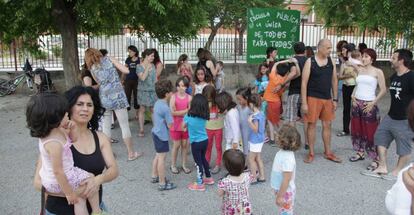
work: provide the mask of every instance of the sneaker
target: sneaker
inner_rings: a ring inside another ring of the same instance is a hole
[[[309,150],[309,145],[307,144],[305,144],[304,148],[305,150]]]
[[[160,191],[164,191],[171,190],[177,188],[175,187],[177,186],[172,183],[168,182],[167,181],[165,185],[159,185],[158,190]]]
[[[207,178],[205,178],[203,179],[203,183],[207,185],[213,185],[215,182],[213,178],[211,177]]]
[[[219,166],[215,166],[211,171],[212,174],[216,174],[220,172],[220,167]]]
[[[192,183],[187,186],[188,188],[189,189],[195,191],[205,191],[206,189],[204,184],[198,184],[195,182],[193,183]]]

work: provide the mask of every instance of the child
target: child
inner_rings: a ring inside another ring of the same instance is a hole
[[[234,149],[230,149],[225,151],[223,155],[223,160],[225,167],[229,173],[225,178],[221,179],[218,183],[218,194],[222,199],[223,202],[222,207],[222,214],[225,215],[243,214],[247,215],[252,213],[251,210],[251,204],[249,198],[249,191],[250,183],[255,179],[248,173],[244,171],[245,163],[245,159],[244,155],[240,150]]]
[[[217,64],[217,68],[216,68],[218,72],[215,78],[215,86],[218,93],[222,92],[224,89],[224,79],[225,75],[224,70],[224,63],[222,61],[218,61]]]
[[[283,95],[284,89],[285,86],[282,86],[285,80],[286,75],[290,70],[291,64],[287,64],[292,60],[286,60],[280,61],[275,63],[269,75],[269,83],[264,93],[263,97],[266,102],[267,100],[267,108],[266,115],[268,122],[269,133],[270,139],[269,144],[272,146],[276,146],[275,141],[275,134],[279,127],[280,117],[282,110],[281,96]]]
[[[205,191],[205,184],[210,185],[214,184],[214,180],[211,176],[209,169],[209,165],[206,159],[206,153],[208,142],[208,138],[205,127],[207,119],[209,121],[209,111],[208,102],[206,98],[200,94],[194,96],[191,102],[190,108],[187,114],[184,118],[184,128],[188,128],[188,131],[191,145],[191,149],[193,156],[197,169],[197,181],[188,185],[189,190],[201,191]],[[203,179],[203,174],[207,177]]]
[[[169,141],[168,131],[172,126],[173,120],[168,103],[172,93],[172,83],[168,80],[163,79],[158,81],[155,85],[155,89],[158,100],[154,103],[153,120],[152,136],[156,154],[153,160],[152,167],[152,183],[159,183],[158,190],[160,191],[171,190],[177,187],[174,184],[167,181],[165,175],[165,159],[167,152],[169,152]]]
[[[70,148],[72,144],[70,137],[74,138],[73,129],[74,124],[69,120],[67,110],[67,101],[64,97],[57,94],[45,93],[33,96],[30,100],[27,106],[26,115],[27,125],[30,130],[31,137],[39,137],[39,144],[40,156],[42,160],[42,166],[39,172],[42,184],[48,192],[59,194],[64,194],[69,204],[74,204],[74,210],[76,214],[89,214],[86,205],[86,200],[80,197],[85,188],[81,183],[85,180],[94,175],[74,166],[72,152]],[[92,210],[92,214],[102,214],[99,204],[99,198],[98,191],[88,198]]]
[[[278,139],[278,143],[281,149],[276,153],[273,164],[272,168],[271,177],[271,187],[274,189],[276,198],[276,204],[279,208],[279,214],[293,214],[293,210],[295,194],[296,190],[294,181],[295,177],[295,173],[296,165],[294,151],[298,150],[301,144],[300,135],[296,128],[290,125],[283,125],[279,131]]]
[[[217,174],[220,170],[222,154],[222,142],[224,122],[223,118],[219,112],[217,105],[215,104],[216,90],[213,86],[209,85],[203,89],[203,96],[207,99],[209,104],[210,118],[206,123],[206,127],[208,138],[208,145],[206,155],[206,160],[210,163],[212,149],[213,145],[213,141],[215,141],[216,151],[216,158],[215,167],[211,171],[213,174]]]
[[[249,87],[242,87],[244,88],[239,88],[236,92],[236,98],[238,102],[239,105],[237,107],[239,113],[239,117],[240,121],[239,124],[241,133],[243,149],[243,153],[247,156],[249,152],[249,143],[248,145],[249,130],[248,119],[250,114],[252,113],[247,103],[247,101],[250,95],[251,95],[251,91]]]
[[[203,66],[197,67],[194,79],[195,86],[194,84],[194,90],[193,95],[200,94],[201,94],[204,87],[211,83],[212,79],[208,72],[207,74],[205,67]]]
[[[252,174],[256,180],[252,183],[265,182],[264,166],[261,157],[261,152],[265,137],[265,124],[266,120],[264,114],[260,111],[261,103],[261,99],[260,95],[256,94],[252,94],[248,99],[248,104],[253,113],[249,116],[248,120],[249,130],[249,134],[248,141],[250,152],[248,156],[249,158],[249,164],[250,170]],[[259,177],[257,177],[256,173],[257,169],[259,172]]]
[[[270,72],[267,64],[265,63],[263,63],[259,65],[258,72],[256,76],[255,85],[255,92],[262,96],[263,96],[265,89],[266,89],[269,82],[269,78],[268,77]]]
[[[236,149],[240,149],[240,124],[239,113],[236,107],[237,105],[233,100],[231,95],[225,91],[221,92],[216,98],[215,102],[221,113],[225,114],[224,125],[225,133],[224,131],[224,136],[226,144],[226,150],[231,148]]]
[[[176,166],[177,154],[180,147],[181,147],[182,164],[182,168],[184,173],[188,174],[192,171],[186,167],[187,158],[188,142],[188,132],[182,130],[182,124],[184,116],[189,111],[190,104],[192,97],[186,93],[187,88],[188,89],[190,81],[185,75],[177,79],[176,83],[177,93],[173,94],[170,100],[170,106],[171,112],[173,116],[173,124],[170,130],[171,138],[173,142],[172,159],[172,163],[170,169],[173,174],[178,174],[179,172]]]
[[[189,87],[187,87],[186,92],[187,94],[192,95],[192,87],[191,87],[193,84],[193,72],[191,64],[188,62],[189,58],[188,55],[184,54],[181,54],[179,58],[177,64],[177,75],[183,76],[187,77],[190,83]]]

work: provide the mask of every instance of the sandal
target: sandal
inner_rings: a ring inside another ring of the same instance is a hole
[[[312,154],[308,154],[307,156],[303,161],[306,163],[312,163],[314,159],[314,155]]]
[[[111,138],[111,142],[112,144],[120,142],[118,140]]]
[[[164,191],[171,190],[176,188],[176,185],[172,184],[174,183],[167,182],[163,185],[159,185],[158,190],[160,191]]]
[[[159,181],[159,177],[157,176],[155,177],[151,177],[151,183],[158,183]]]
[[[369,170],[365,170],[359,173],[361,173],[361,174],[366,176],[378,178],[382,178],[383,176],[389,174],[385,172],[386,173],[381,172],[377,172]]]
[[[338,137],[348,136],[350,134],[348,133],[343,131],[338,133],[337,134]]]
[[[350,157],[349,160],[350,162],[354,162],[358,161],[363,160],[365,159],[364,155],[359,154],[361,153],[356,153],[356,154]]]
[[[257,181],[258,183],[262,183],[266,182],[266,179],[262,179],[258,178]]]
[[[183,166],[182,169],[185,174],[190,174],[191,172],[191,170],[190,169]]]
[[[329,154],[324,154],[324,158],[331,161],[338,163],[340,163],[343,161],[334,154],[332,153]]]
[[[144,131],[139,131],[138,136],[139,137],[144,137]]]
[[[175,166],[170,166],[170,169],[173,174],[179,174],[179,171],[177,167]]]
[[[379,164],[379,162],[377,161],[373,161],[366,169],[370,171],[373,171],[378,168]]]
[[[143,153],[141,152],[135,152],[134,151],[133,156],[129,156],[127,160],[128,161],[133,161],[137,159],[143,155]]]

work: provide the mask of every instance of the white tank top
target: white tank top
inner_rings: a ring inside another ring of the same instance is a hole
[[[375,95],[378,82],[377,78],[373,76],[369,75],[358,75],[356,79],[357,87],[356,86],[355,98],[365,101],[371,101],[375,100],[376,96],[377,95]]]

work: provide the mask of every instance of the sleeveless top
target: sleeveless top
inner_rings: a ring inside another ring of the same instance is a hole
[[[204,84],[198,83],[200,84],[195,84],[195,91],[194,95],[199,94],[201,94],[204,88],[204,87],[208,85],[208,83],[202,83]]]
[[[369,75],[358,75],[356,79],[357,86],[356,87],[355,98],[365,101],[371,101],[375,100],[376,96],[375,94],[378,82],[377,78],[373,76]]]
[[[83,154],[77,151],[73,144],[70,148],[73,156],[74,166],[78,167],[82,169],[95,175],[95,176],[101,174],[104,170],[106,166],[100,147],[100,144],[98,136],[96,132],[91,130],[94,138],[95,148],[94,152],[90,154]],[[73,205],[68,205],[66,198],[53,196],[48,196],[46,202],[46,210],[52,213],[62,215],[74,215],[74,209]],[[101,184],[99,191],[99,202],[102,202],[102,196],[103,188]],[[90,206],[88,202],[88,211],[91,212]]]
[[[332,81],[333,70],[333,66],[332,61],[330,57],[328,57],[327,62],[327,64],[323,66],[319,66],[314,56],[311,59],[311,68],[307,89],[307,96],[313,97],[321,99],[331,99]]]
[[[180,98],[177,93],[174,94],[175,102],[175,107],[176,111],[179,111],[187,109],[189,105],[189,95],[187,94],[186,93],[184,98]],[[182,131],[182,124],[184,116],[173,116],[173,124],[171,127],[171,131]]]
[[[53,139],[49,139],[45,141],[41,141],[40,137],[39,140],[39,148],[40,154],[42,161],[42,165],[39,171],[40,179],[41,177],[42,184],[58,184],[58,182],[53,171],[51,158],[44,147],[45,144],[49,142],[54,141],[61,143],[63,146],[62,153],[62,167],[65,174],[68,175],[74,165],[74,163],[72,155],[70,148],[72,144],[68,137],[66,137],[66,143],[63,144],[61,140]]]
[[[93,64],[91,71],[97,80],[98,84],[100,84],[99,89],[99,96],[102,106],[107,110],[116,110],[125,108],[129,107],[129,106],[124,89],[121,84],[118,74],[114,66],[108,57],[103,57],[99,65]]]

